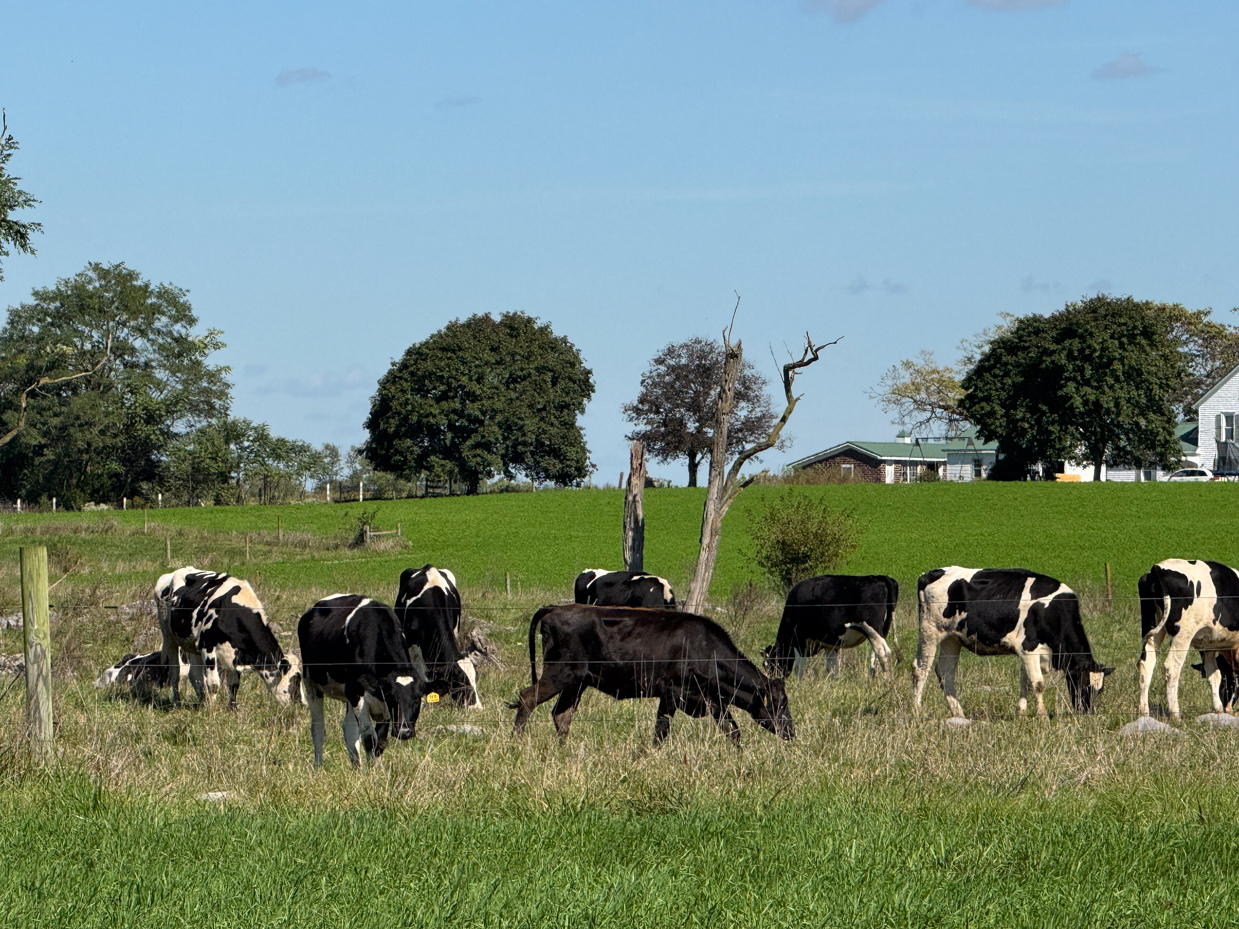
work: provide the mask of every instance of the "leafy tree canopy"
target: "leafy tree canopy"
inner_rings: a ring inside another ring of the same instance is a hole
[[[177,437],[225,414],[230,402],[228,368],[208,363],[211,355],[223,346],[219,329],[196,335],[197,320],[184,290],[171,284],[152,284],[123,264],[92,263],[79,274],[33,292],[31,301],[11,308],[0,334],[0,426],[8,430],[16,421],[21,393],[41,378],[88,370],[106,355],[106,363],[85,376],[31,392],[27,427],[0,450],[0,494],[34,499],[56,497],[71,507],[90,500],[117,500],[158,479],[163,454]]]
[[[1177,464],[1181,452],[1174,431],[1177,420],[1173,399],[1187,377],[1187,365],[1170,318],[1161,304],[1099,294],[1048,316],[1034,315],[1020,318],[992,341],[963,381],[960,408],[984,440],[995,440],[1015,471],[1041,462],[1066,459],[1090,462],[1098,479],[1102,464]]]
[[[696,337],[683,342],[668,344],[658,352],[641,378],[641,387],[636,401],[622,405],[625,418],[637,426],[626,438],[643,441],[652,459],[664,462],[686,459],[688,466],[688,486],[696,488],[699,464],[709,458],[712,446],[716,396],[723,368],[724,348],[717,340]],[[744,361],[735,392],[736,402],[732,420],[727,433],[729,453],[735,453],[767,435],[776,418],[767,391],[768,382],[749,361]],[[786,442],[779,442],[778,448],[786,448]]]
[[[571,342],[524,313],[512,312],[493,319],[488,313],[452,322],[423,341],[410,346],[381,379],[365,424],[370,436],[362,451],[374,468],[412,477],[420,473],[462,481],[475,494],[483,480],[502,474],[511,479],[519,472],[528,479],[566,485],[580,484],[592,470],[578,418],[594,391],[592,374]]]
[[[9,257],[9,247],[16,248],[20,252],[33,255],[35,250],[30,243],[32,234],[41,232],[41,223],[17,220],[12,214],[16,211],[30,208],[40,202],[18,186],[19,177],[11,176],[8,172],[8,163],[19,146],[7,129],[7,119],[4,119],[0,129],[0,258]],[[0,281],[4,280],[2,263],[0,263]]]

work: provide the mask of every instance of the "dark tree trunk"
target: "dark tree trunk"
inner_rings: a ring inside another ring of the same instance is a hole
[[[698,473],[699,459],[697,451],[689,451],[688,456],[688,487],[694,488],[698,486]]]

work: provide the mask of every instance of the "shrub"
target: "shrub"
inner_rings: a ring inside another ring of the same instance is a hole
[[[797,470],[785,470],[780,483],[790,486],[805,485],[849,484],[859,482],[860,479],[854,470],[844,473],[840,462],[835,461],[811,466]]]
[[[851,510],[833,510],[825,501],[789,491],[782,494],[754,516],[749,530],[753,545],[756,565],[785,593],[800,580],[837,569],[845,563],[858,546],[864,528]]]

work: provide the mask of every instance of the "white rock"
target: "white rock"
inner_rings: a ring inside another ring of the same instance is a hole
[[[1233,716],[1226,714],[1212,713],[1208,713],[1197,717],[1195,722],[1214,728],[1239,728],[1239,717]]]
[[[466,724],[454,725],[442,725],[434,727],[433,731],[437,732],[442,731],[469,736],[484,736],[485,730],[481,727]]]
[[[1181,731],[1165,723],[1148,716],[1143,716],[1119,729],[1121,734],[1128,736],[1151,734],[1172,734],[1178,736],[1184,735]]]
[[[226,791],[211,791],[198,796],[198,800],[205,802],[222,802],[230,796],[230,792]]]
[[[953,717],[942,720],[943,727],[963,729],[971,727],[975,721],[964,717]]]

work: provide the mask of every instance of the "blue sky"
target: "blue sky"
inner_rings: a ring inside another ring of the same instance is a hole
[[[1126,0],[726,0],[712,3],[6,4],[0,99],[22,148],[10,165],[41,203],[38,257],[10,256],[0,294],[6,307],[92,261],[124,261],[150,278],[185,286],[204,326],[223,328],[235,384],[235,410],[293,438],[358,443],[371,392],[392,359],[454,317],[523,309],[578,345],[598,383],[584,422],[599,482],[614,481],[627,464],[620,404],[633,397],[648,359],[666,342],[722,330],[738,291],[743,297],[737,327],[749,358],[773,375],[771,351],[844,336],[797,384],[805,395],[789,427],[796,444],[771,466],[848,438],[887,439],[896,429],[865,393],[887,367],[925,347],[952,361],[958,341],[992,323],[999,312],[1048,312],[1097,289],[1209,308],[1228,322],[1239,298],[1236,257],[1239,3]],[[684,481],[683,466],[653,466],[653,473]]]

